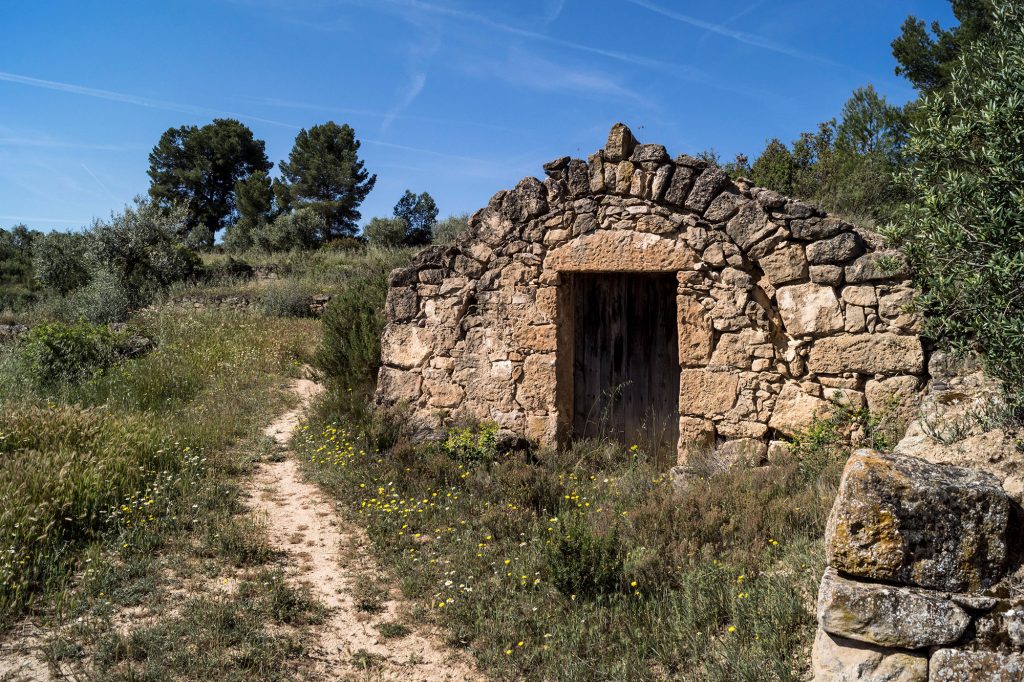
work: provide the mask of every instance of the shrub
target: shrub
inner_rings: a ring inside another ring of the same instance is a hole
[[[498,425],[492,422],[473,427],[456,428],[449,431],[443,445],[444,452],[454,460],[465,463],[477,463],[481,461],[492,459],[497,455],[497,443]]]
[[[255,227],[252,231],[252,244],[257,249],[268,252],[286,251],[294,249],[312,249],[319,245],[327,231],[327,224],[322,215],[312,208],[305,207],[279,216],[274,220]]]
[[[372,390],[380,364],[380,338],[385,322],[383,310],[387,292],[389,268],[394,264],[389,258],[367,261],[362,270],[350,274],[342,290],[333,297],[323,316],[323,337],[314,359],[314,364],[327,381],[337,388],[365,391]]]
[[[35,246],[33,251],[33,267],[35,275],[43,287],[64,295],[84,285],[92,278],[87,260],[88,240],[86,234],[74,233],[52,232],[42,237]]]
[[[269,284],[261,297],[261,308],[264,314],[281,317],[312,317],[310,306],[311,293],[307,286],[295,280],[286,279]]]
[[[364,227],[363,234],[370,244],[381,246],[399,246],[405,241],[408,224],[403,218],[387,218],[375,217]]]
[[[594,599],[629,588],[624,573],[624,551],[620,545],[618,527],[614,526],[605,533],[596,532],[582,519],[574,519],[553,544],[546,546],[545,564],[551,582],[562,594],[575,598]]]
[[[19,343],[17,351],[20,366],[31,382],[39,389],[49,389],[65,384],[73,384],[91,378],[110,366],[118,359],[120,338],[106,327],[82,322],[73,324],[54,323],[35,326]]]
[[[961,349],[973,346],[981,350],[991,371],[1005,380],[1018,408],[1024,403],[1024,300],[1020,295],[1024,276],[1024,203],[1021,199],[1021,181],[1024,176],[1024,157],[1021,153],[1021,141],[1024,136],[1024,96],[1019,85],[1024,79],[1024,16],[1015,2],[997,2],[990,35],[966,46],[957,66],[952,70],[948,87],[922,98],[905,154],[912,164],[898,177],[911,195],[888,234],[908,256],[923,296],[928,333]]]
[[[467,213],[451,215],[444,220],[434,225],[433,230],[433,242],[436,244],[451,244],[470,232],[468,221],[470,216]]]

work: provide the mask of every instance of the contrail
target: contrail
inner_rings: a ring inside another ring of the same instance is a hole
[[[219,115],[265,123],[297,130],[299,126],[270,119],[234,112],[218,110],[134,95],[125,93],[42,79],[0,71],[0,80],[32,87],[74,94],[144,107],[204,116]]]
[[[668,18],[732,39],[744,44],[776,52],[788,56],[808,61],[822,63],[834,66],[844,66],[831,60],[795,49],[785,45],[754,35],[731,29],[721,25],[706,21],[659,6],[645,0],[624,0],[629,3],[656,13]]]

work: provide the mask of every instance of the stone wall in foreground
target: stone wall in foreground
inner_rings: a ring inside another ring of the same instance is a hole
[[[568,436],[572,418],[571,303],[567,292],[574,273],[614,272],[673,273],[677,279],[679,360],[664,370],[680,372],[679,456],[691,445],[713,446],[726,461],[762,461],[772,440],[790,436],[839,403],[858,408],[911,410],[926,375],[919,320],[908,308],[913,296],[903,256],[885,248],[877,237],[806,204],[742,182],[734,183],[721,171],[685,154],[672,159],[661,144],[639,144],[625,125],[614,125],[605,147],[585,160],[563,157],[544,165],[546,180],[526,177],[512,190],[499,192],[470,220],[471,234],[457,246],[425,248],[408,267],[391,273],[377,397],[380,402],[409,404],[415,422],[433,429],[452,419],[486,420],[542,444],[553,444]]]
[[[977,469],[938,464],[915,457],[860,450],[851,457],[844,470],[840,490],[827,525],[826,544],[829,565],[819,588],[817,616],[819,626],[813,649],[814,680],[821,682],[885,681],[894,682],[1024,681],[1024,601],[1019,576],[1012,575],[1019,567],[1019,509],[995,476]]]

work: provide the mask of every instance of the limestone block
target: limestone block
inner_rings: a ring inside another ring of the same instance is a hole
[[[615,123],[611,129],[608,136],[603,155],[605,159],[614,162],[618,162],[629,158],[632,154],[637,144],[637,142],[629,128],[621,123]]]
[[[796,382],[791,382],[784,385],[776,401],[768,426],[788,436],[794,436],[809,427],[813,422],[815,417],[823,417],[828,415],[831,409],[830,403],[807,393]]]
[[[855,284],[880,280],[906,278],[909,274],[909,267],[904,255],[896,251],[878,251],[861,256],[852,264],[845,267],[845,278],[847,282]]]
[[[682,207],[686,200],[697,176],[697,171],[691,168],[684,166],[676,165],[672,174],[672,176],[664,195],[664,202]]]
[[[956,592],[986,588],[1002,577],[1007,556],[1006,537],[1010,503],[994,477],[978,470],[932,464],[921,459],[899,455],[885,455],[869,450],[858,450],[848,460],[826,528],[826,548],[830,565],[852,576],[896,582]]]
[[[805,279],[808,274],[808,266],[803,247],[799,244],[791,244],[777,249],[759,260],[759,265],[773,287],[777,288],[788,283]]]
[[[706,416],[723,414],[732,408],[736,400],[738,385],[738,376],[733,372],[716,372],[704,369],[690,369],[681,371],[680,380],[680,401],[679,406],[681,413],[689,415]]]
[[[792,220],[789,225],[793,236],[800,239],[815,240],[832,238],[842,232],[852,230],[854,226],[832,217],[821,219],[812,217],[808,219]]]
[[[597,194],[605,192],[606,188],[603,167],[603,153],[600,151],[589,157],[589,165],[588,169],[590,190],[592,193]]]
[[[557,426],[557,419],[555,415],[526,415],[526,431],[525,435],[528,440],[534,441],[543,446],[552,446],[556,444]]]
[[[862,392],[846,388],[831,387],[823,388],[823,398],[831,403],[855,412],[861,410],[865,405],[865,394]]]
[[[697,260],[697,256],[685,243],[653,234],[623,231],[599,230],[573,240],[554,249],[548,255],[544,266],[560,272],[571,272],[575,271],[590,272],[610,271],[619,272],[676,272],[690,269]]]
[[[624,160],[617,163],[615,191],[618,194],[628,194],[632,185],[634,166],[629,160]]]
[[[731,218],[739,209],[739,208],[750,200],[735,192],[725,191],[718,195],[711,203],[705,212],[705,218],[710,222],[715,223],[722,222]]]
[[[464,389],[451,381],[424,380],[423,387],[424,392],[428,397],[427,402],[431,407],[440,408],[454,408],[460,405],[465,396]]]
[[[856,305],[848,304],[844,313],[844,331],[851,333],[861,333],[867,330],[867,316],[865,308]]]
[[[878,300],[874,286],[867,285],[856,285],[854,286],[847,286],[842,289],[841,298],[846,302],[857,306],[866,307],[872,307],[878,304]]]
[[[758,242],[776,231],[778,227],[769,217],[763,208],[755,202],[749,202],[740,208],[738,212],[726,225],[726,232],[739,247],[745,250],[749,249]]]
[[[516,389],[516,401],[525,409],[532,412],[545,411],[549,408],[553,408],[556,386],[556,369],[555,355],[551,353],[529,355],[523,363],[523,375]]]
[[[392,322],[404,322],[415,316],[419,311],[419,298],[415,289],[407,287],[397,287],[388,289],[385,306],[386,318]]]
[[[691,297],[687,296],[677,296],[679,362],[681,366],[699,366],[707,364],[712,355],[713,333],[712,325],[708,319],[704,308]]]
[[[926,654],[875,646],[829,634],[819,628],[816,633],[812,654],[813,682],[926,682],[928,678],[928,658]]]
[[[917,411],[919,400],[918,389],[919,381],[917,377],[909,376],[895,376],[880,380],[869,380],[865,387],[865,393],[869,410],[873,415],[884,416],[890,419],[902,430],[912,421]]]
[[[883,646],[913,649],[949,644],[959,639],[972,620],[967,613],[951,600],[931,592],[904,587],[855,581],[839,576],[833,568],[827,568],[823,577],[818,594],[817,615],[819,626],[828,633]]]
[[[867,374],[921,374],[924,369],[924,355],[920,339],[916,337],[887,334],[854,334],[818,339],[811,349],[808,365],[811,372],[826,374],[842,374],[848,372]]]
[[[759,439],[751,438],[740,438],[727,441],[718,446],[715,452],[715,459],[727,468],[738,466],[745,466],[750,467],[759,466],[765,462],[767,451],[767,444]]]
[[[813,265],[809,267],[809,276],[811,281],[818,284],[833,286],[839,286],[843,281],[843,268],[835,265]]]
[[[1008,655],[990,652],[955,649],[940,649],[933,654],[929,663],[929,682],[1020,682],[1024,681],[1024,655],[1012,653]]]
[[[381,360],[384,365],[405,369],[415,368],[423,364],[427,359],[433,350],[434,334],[428,329],[410,325],[388,325],[385,329],[381,341]]]
[[[810,283],[780,287],[776,294],[779,305],[779,311],[787,331],[792,336],[812,335],[817,336],[843,331],[845,322],[834,289]]]
[[[512,191],[508,192],[502,199],[500,213],[515,225],[525,224],[530,219],[541,215],[548,211],[547,191],[544,185],[534,177],[526,177],[521,180]]]
[[[414,402],[420,398],[422,385],[422,377],[418,374],[397,369],[391,367],[383,366],[379,371],[377,392],[386,402],[393,403],[404,401]]]
[[[657,234],[669,234],[678,231],[679,224],[667,218],[654,214],[642,216],[637,222],[635,229],[639,232],[647,232]]]
[[[659,144],[636,144],[629,159],[636,164],[647,162],[660,163],[668,162],[670,158],[664,146]]]
[[[686,453],[703,451],[709,449],[714,443],[716,431],[713,422],[707,419],[682,416],[679,423],[679,439],[678,450],[680,458],[679,464],[682,464]]]
[[[675,166],[670,163],[660,166],[657,170],[651,183],[650,195],[649,198],[653,201],[662,201],[670,185]]]
[[[855,232],[843,232],[829,239],[815,242],[808,245],[806,253],[809,262],[813,264],[827,264],[842,263],[858,256],[864,251],[863,242]]]
[[[577,198],[588,194],[590,187],[589,170],[586,163],[579,159],[570,159],[565,172],[565,180],[568,191],[570,197]]]
[[[767,435],[768,427],[761,422],[745,420],[739,421],[730,421],[726,420],[719,423],[716,428],[718,435],[728,438],[737,438],[760,439]]]
[[[708,166],[696,179],[685,203],[685,207],[702,214],[708,208],[712,201],[729,183],[728,175],[718,168]]]

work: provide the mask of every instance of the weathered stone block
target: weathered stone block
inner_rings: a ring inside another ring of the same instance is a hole
[[[1010,506],[995,477],[976,470],[932,464],[917,458],[859,450],[852,455],[844,469],[839,491],[826,528],[826,548],[831,566],[853,576],[904,583],[948,591],[975,590],[989,586],[1002,577],[1007,556],[1006,537]]]
[[[684,366],[698,366],[707,364],[712,354],[713,334],[712,326],[703,307],[689,296],[677,296],[679,365]],[[666,368],[669,372],[675,368]]]
[[[831,337],[816,340],[811,350],[808,365],[809,371],[826,374],[841,374],[847,372],[855,372],[863,374],[921,374],[924,369],[924,354],[920,339],[916,337],[887,334],[858,334]]]
[[[863,253],[864,249],[863,242],[857,234],[852,232],[844,232],[832,238],[812,243],[807,246],[807,257],[809,262],[813,264],[831,264],[845,262]]]
[[[777,249],[759,260],[759,265],[773,287],[777,288],[785,284],[805,279],[808,275],[808,264],[801,244],[791,244]]]
[[[819,336],[840,331],[844,329],[844,318],[834,291],[831,287],[826,287],[811,283],[780,287],[776,293],[781,317],[788,333],[794,336],[812,335]]]
[[[422,365],[428,358],[433,350],[434,336],[429,329],[408,325],[388,325],[385,329],[381,341],[381,360],[383,364],[404,369],[410,369]]]
[[[967,613],[959,606],[943,596],[911,588],[860,582],[841,577],[830,567],[824,574],[818,593],[817,615],[819,626],[829,633],[878,645],[912,649],[949,644],[959,639],[971,621]]]
[[[813,682],[925,682],[928,678],[928,658],[926,654],[910,652],[898,649],[874,646],[857,641],[829,634],[819,628],[816,635],[812,652]]]
[[[853,284],[888,279],[905,279],[909,274],[909,266],[904,255],[895,251],[878,251],[861,256],[853,263],[845,268],[845,277],[846,281]]]
[[[385,308],[386,318],[392,322],[404,322],[415,316],[419,311],[419,298],[414,288],[405,287],[389,288],[386,299]]]
[[[768,215],[760,205],[755,202],[749,202],[742,206],[736,215],[726,224],[726,232],[741,249],[748,249],[758,242],[777,230],[778,226],[772,222]]]
[[[629,128],[621,123],[615,123],[611,129],[604,150],[604,158],[613,162],[617,162],[628,159],[631,155],[637,144],[637,142]]]
[[[835,265],[814,265],[809,267],[809,276],[811,281],[818,284],[833,286],[839,286],[843,281],[843,268]]]
[[[390,402],[399,402],[403,401],[414,402],[419,399],[421,393],[422,379],[420,375],[390,367],[384,366],[379,370],[377,390],[380,395]]]
[[[974,651],[955,649],[940,649],[933,654],[929,663],[929,682],[1024,682],[1024,655],[1016,654],[1006,655],[992,652]]]
[[[869,411],[874,415],[887,417],[902,431],[913,419],[918,407],[918,389],[919,381],[917,377],[909,376],[896,376],[880,380],[869,380],[865,387],[865,392]]]
[[[697,177],[685,203],[686,207],[698,213],[702,213],[706,210],[713,200],[727,185],[729,181],[728,175],[718,168],[708,167]]]
[[[787,436],[792,436],[796,435],[810,426],[816,417],[825,417],[831,409],[829,402],[808,394],[796,383],[787,383],[782,389],[776,401],[772,416],[768,423],[769,427],[775,429]]]
[[[738,377],[733,372],[718,372],[702,369],[682,370],[680,378],[680,410],[683,414],[701,416],[726,413],[735,404],[738,386]]]

